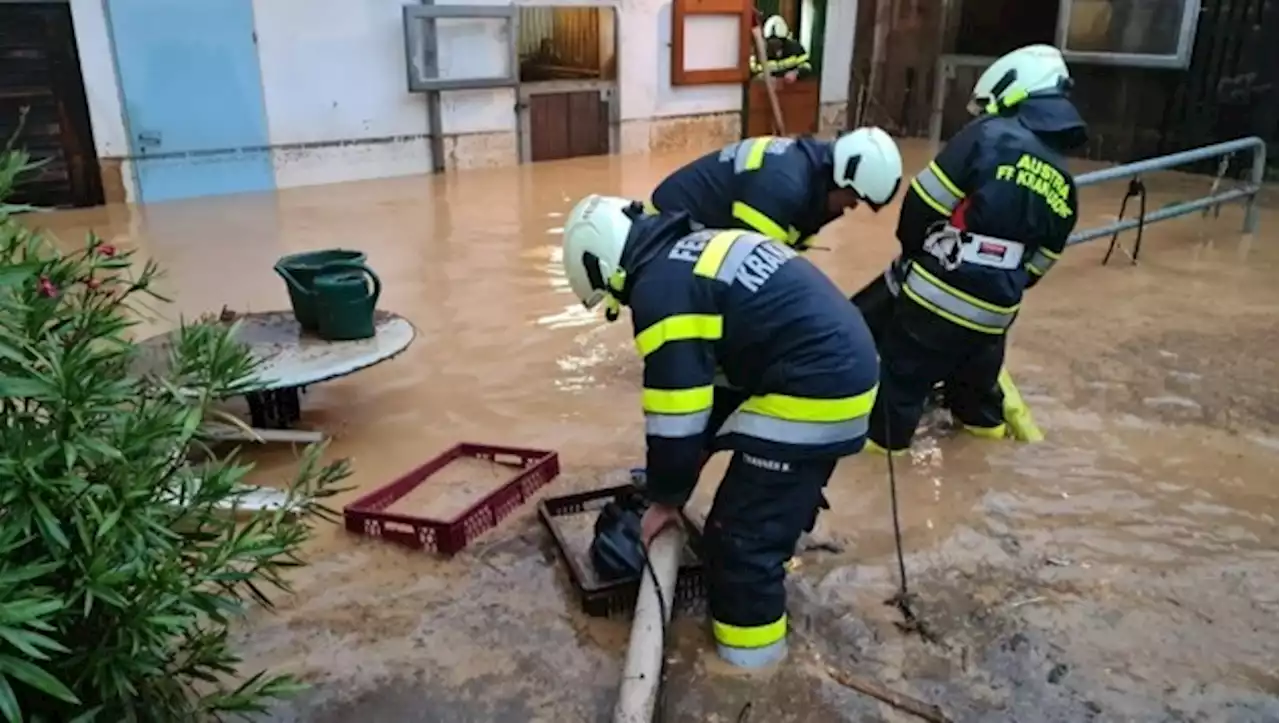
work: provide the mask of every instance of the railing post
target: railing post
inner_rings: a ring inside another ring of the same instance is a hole
[[[1255,190],[1248,200],[1246,206],[1243,232],[1249,234],[1256,232],[1259,220],[1258,204],[1265,172],[1266,150],[1265,143],[1254,147],[1252,156],[1253,162],[1251,172],[1251,182]]]

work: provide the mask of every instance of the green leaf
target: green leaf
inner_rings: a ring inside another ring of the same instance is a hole
[[[68,703],[80,703],[79,699],[60,681],[38,666],[23,660],[8,656],[0,656],[0,675],[5,675],[24,683],[50,696]]]
[[[0,267],[0,287],[9,287],[29,281],[33,281],[35,276],[44,264],[37,262],[30,262],[21,264],[10,263]],[[6,207],[10,209],[15,207]]]
[[[8,627],[0,627],[0,637],[28,656],[37,660],[48,660],[49,656],[43,652],[41,648],[58,652],[70,652],[66,647],[46,636],[36,632],[20,630]]]
[[[3,340],[0,340],[0,358],[7,359],[21,364],[26,362],[26,356],[15,346]]]
[[[14,692],[8,681],[4,676],[0,676],[0,714],[3,714],[8,723],[20,723],[22,720],[22,714]]]
[[[0,398],[23,399],[36,398],[48,394],[50,390],[47,384],[41,380],[10,376],[0,375]]]
[[[6,570],[0,572],[0,590],[11,589],[17,585],[43,576],[59,568],[59,563],[50,562],[44,563],[27,564],[22,567],[17,567]],[[9,552],[4,550],[0,553]]]
[[[117,509],[110,512],[106,515],[97,532],[96,539],[101,540],[113,529],[120,519],[121,511]]]
[[[35,500],[32,506],[36,513],[37,522],[45,535],[52,539],[60,546],[64,548],[70,548],[70,542],[61,528],[61,525],[50,509],[41,500]]]
[[[103,706],[97,706],[84,712],[72,719],[69,723],[93,723],[96,719],[103,709]]]

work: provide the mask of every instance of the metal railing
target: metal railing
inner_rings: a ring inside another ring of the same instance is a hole
[[[1069,238],[1068,245],[1078,244],[1141,227],[1153,223],[1216,207],[1227,203],[1244,200],[1246,204],[1243,232],[1250,233],[1256,231],[1258,224],[1258,194],[1263,182],[1266,159],[1266,144],[1261,138],[1253,136],[1090,172],[1075,177],[1076,186],[1081,187],[1125,179],[1136,179],[1144,173],[1173,168],[1246,150],[1253,151],[1250,181],[1242,186],[1193,200],[1176,203],[1135,218],[1121,219],[1101,227],[1078,231]]]

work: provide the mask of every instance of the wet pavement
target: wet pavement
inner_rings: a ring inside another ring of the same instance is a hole
[[[792,578],[792,614],[801,636],[786,668],[752,677],[726,671],[712,657],[705,634],[692,618],[676,625],[667,721],[914,720],[836,683],[822,671],[831,664],[940,705],[955,721],[1277,720],[1277,226],[1273,200],[1254,239],[1240,237],[1241,208],[1158,224],[1147,231],[1140,265],[1100,265],[1105,241],[1074,247],[1028,298],[1011,342],[1010,367],[1048,438],[1038,445],[983,442],[932,429],[897,470],[909,574],[919,611],[939,640],[931,644],[897,631],[895,610],[881,604],[897,586],[884,458],[860,457],[842,462],[827,492],[833,507],[814,534],[842,552],[809,552]],[[625,322],[611,325],[581,311],[568,292],[558,260],[559,228],[574,200],[589,191],[644,197],[662,175],[689,156],[599,157],[531,166],[290,190],[275,194],[62,212],[32,217],[71,244],[89,227],[119,246],[139,247],[170,270],[164,285],[177,302],[148,332],[226,305],[241,312],[288,308],[285,289],[270,267],[284,253],[338,246],[362,249],[385,285],[380,307],[407,316],[419,329],[415,345],[394,361],[312,388],[304,398],[303,425],[335,435],[331,453],[354,458],[353,496],[388,481],[460,440],[557,449],[565,472],[540,495],[597,487],[642,459],[639,370]],[[295,581],[298,593],[273,614],[257,612],[237,635],[249,665],[288,668],[315,684],[310,692],[275,711],[275,721],[595,721],[607,717],[617,688],[629,625],[582,616],[544,531],[527,505],[450,562],[324,529]],[[860,209],[828,228],[811,257],[850,293],[878,273],[894,254],[895,207],[875,216]],[[1153,207],[1205,194],[1211,179],[1169,175],[1148,179]],[[1100,225],[1118,209],[1123,183],[1085,190],[1081,225]],[[254,452],[264,484],[286,476],[297,452],[281,447]],[[705,474],[693,507],[704,512],[726,460],[716,459]],[[903,149],[909,172],[928,160],[924,143]]]

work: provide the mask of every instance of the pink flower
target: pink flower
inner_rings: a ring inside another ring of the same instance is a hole
[[[99,288],[101,284],[100,280],[90,277],[83,282],[86,287],[91,290],[95,290]]]
[[[96,249],[97,253],[106,257],[111,257],[116,254],[117,250],[113,245],[107,244],[103,244]]]
[[[38,289],[39,293],[46,297],[51,298],[56,297],[58,293],[57,287],[46,277],[42,276],[38,283]]]

